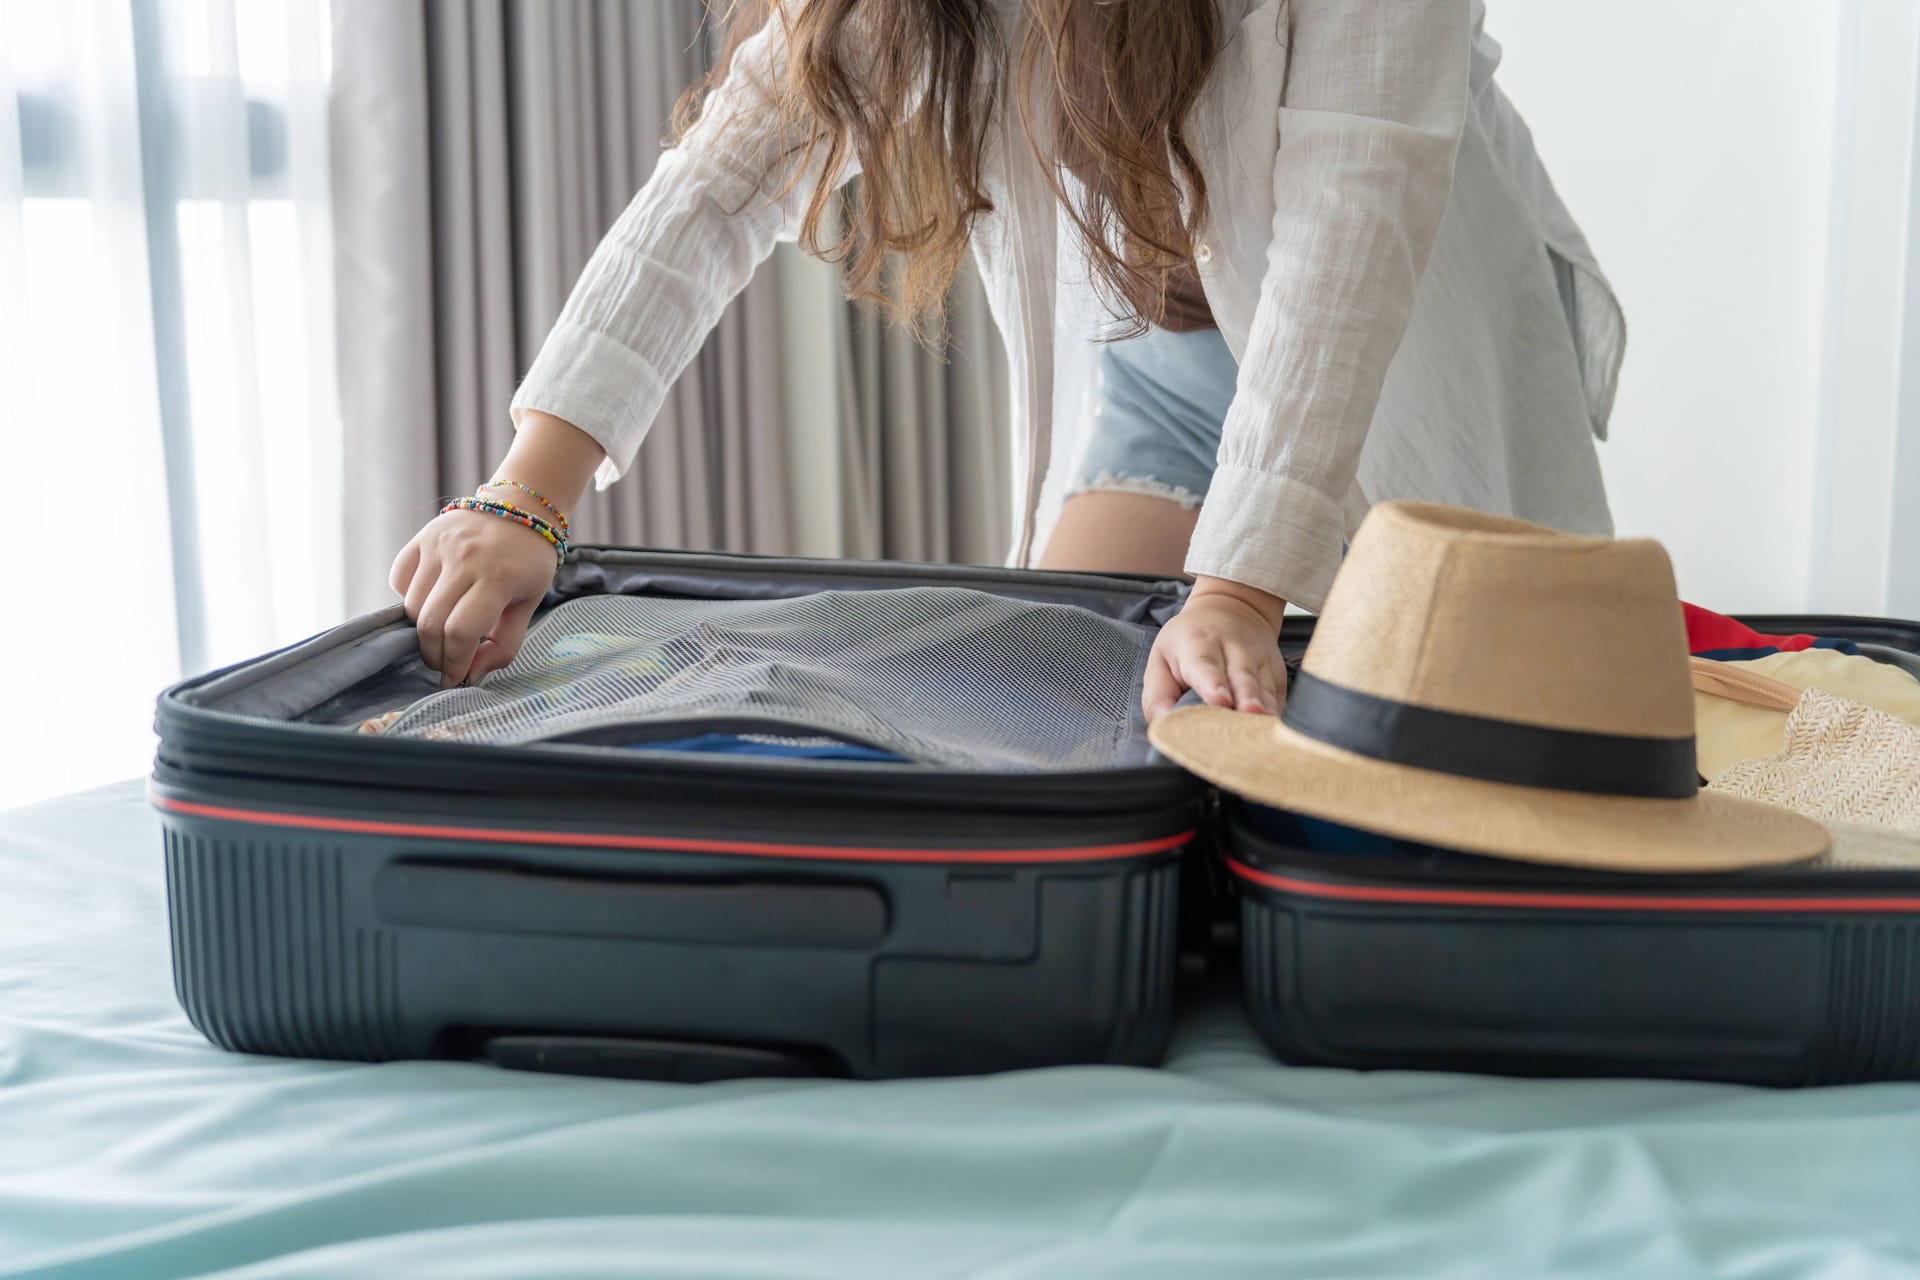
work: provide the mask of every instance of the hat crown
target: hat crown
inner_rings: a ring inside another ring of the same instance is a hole
[[[1360,527],[1319,619],[1303,668],[1321,681],[1413,706],[1537,726],[1618,735],[1676,738],[1693,734],[1694,711],[1684,622],[1670,560],[1656,541],[1573,537],[1535,524],[1451,508],[1396,502],[1378,505]]]

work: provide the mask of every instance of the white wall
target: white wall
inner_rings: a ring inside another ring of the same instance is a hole
[[[1920,90],[1920,7],[1911,0],[1841,0],[1836,108],[1836,155],[1828,288],[1827,364],[1813,536],[1812,591],[1815,607],[1920,617],[1920,322],[1920,279],[1916,279],[1913,185],[1917,94]]]
[[[1529,122],[1551,173],[1621,296],[1629,324],[1627,358],[1603,462],[1619,531],[1665,541],[1688,599],[1726,610],[1791,610],[1811,606],[1819,466],[1834,157],[1837,42],[1843,5],[1836,0],[1491,0],[1487,28],[1506,48],[1498,77]],[[1824,606],[1878,612],[1882,604],[1863,586],[1852,600],[1821,599]]]

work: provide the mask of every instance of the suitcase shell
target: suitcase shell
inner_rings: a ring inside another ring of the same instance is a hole
[[[803,1073],[887,1078],[1076,1063],[1153,1064],[1171,1035],[1183,853],[1198,837],[1205,789],[1171,765],[1046,774],[983,774],[834,762],[634,753],[581,745],[496,746],[357,735],[339,728],[374,708],[405,703],[435,687],[397,606],[283,651],[175,686],[160,697],[152,798],[163,818],[175,988],[191,1022],[219,1046],[250,1052],[347,1059],[482,1058],[520,1067],[678,1080]],[[547,602],[593,592],[752,599],[912,585],[954,585],[1158,623],[1179,607],[1181,584],[1122,577],[577,548]]]
[[[1672,877],[1589,872],[1451,854],[1310,852],[1265,838],[1247,807],[1229,803],[1220,836],[1227,869],[1236,888],[1245,1002],[1255,1027],[1279,1056],[1290,1063],[1372,1069],[1431,1069],[1536,1076],[1637,1076],[1690,1078],[1780,1086],[1920,1079],[1920,871],[1776,869]],[[1911,670],[1920,651],[1920,624],[1836,616],[1746,618],[1763,633],[1807,632],[1859,641]]]

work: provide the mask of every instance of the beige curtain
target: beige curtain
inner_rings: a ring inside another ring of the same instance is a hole
[[[849,522],[847,555],[930,561],[999,562],[1006,556],[1012,487],[1006,421],[1010,393],[1005,357],[981,287],[970,265],[958,283],[943,344],[929,353],[906,331],[856,309],[850,311],[848,343],[839,371],[843,382],[844,457],[856,498],[846,506]]]
[[[347,596],[356,608],[384,602],[387,562],[442,499],[477,484],[509,445],[508,400],[600,236],[652,170],[675,98],[718,50],[703,4],[683,0],[335,0],[332,120],[339,368],[347,485]],[[954,298],[950,340],[931,351],[843,301],[835,269],[787,251],[740,296],[671,394],[627,480],[587,502],[574,521],[583,539],[656,546],[925,559],[998,560],[1005,552],[1007,520],[1006,367],[977,282],[968,277]]]

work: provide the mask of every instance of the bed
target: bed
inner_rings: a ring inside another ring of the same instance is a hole
[[[1225,988],[1206,993],[1187,1011],[1165,1070],[1065,1069],[991,1077],[877,1084],[766,1082],[687,1087],[584,1080],[455,1063],[337,1064],[240,1057],[212,1049],[183,1019],[170,988],[158,827],[136,782],[0,815],[0,1277],[519,1277],[1223,1277],[1424,1275],[1920,1277],[1920,1086],[1892,1085],[1782,1093],[1700,1084],[1513,1080],[1287,1069],[1263,1052]]]

